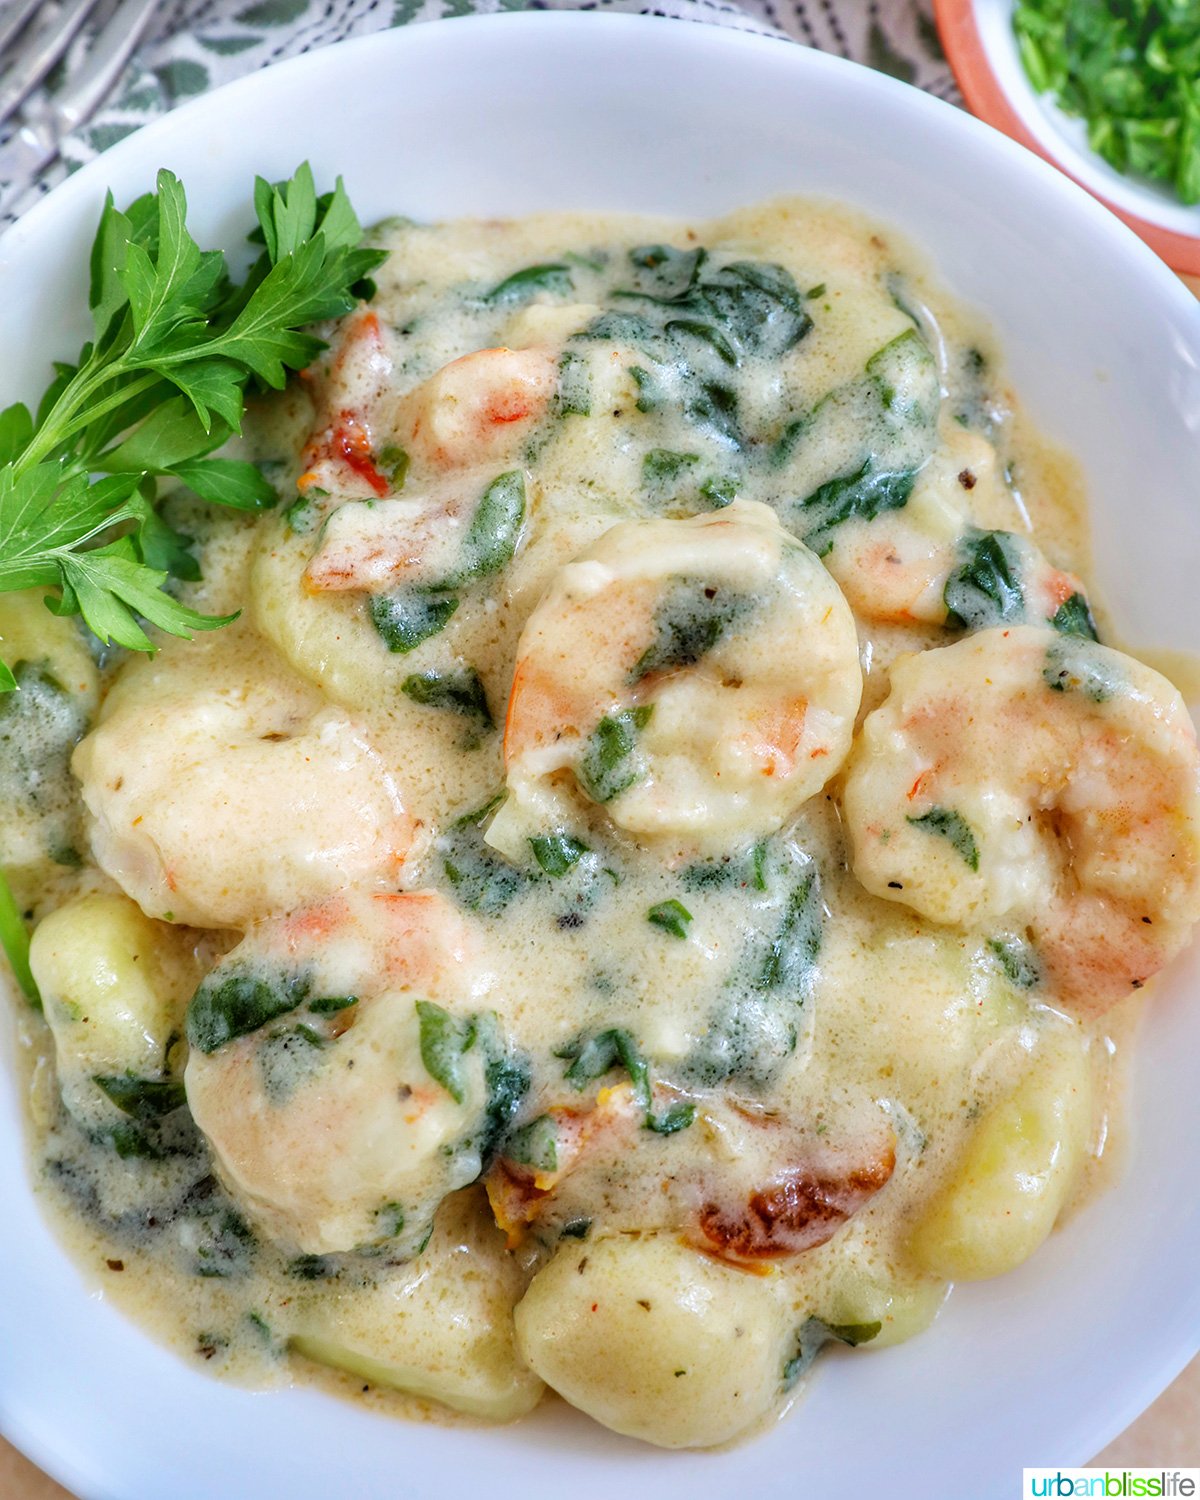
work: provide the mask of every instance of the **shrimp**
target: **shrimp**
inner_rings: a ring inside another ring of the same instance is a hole
[[[331,894],[349,884],[393,880],[412,843],[415,828],[390,773],[361,723],[335,707],[312,710],[308,702],[260,683],[234,688],[113,697],[111,711],[75,751],[71,767],[81,781],[95,860],[149,916],[209,928],[235,928]]]
[[[994,469],[994,452],[981,438],[975,441],[991,455],[991,462],[964,461],[964,452],[974,452],[959,439],[949,454],[930,459],[903,508],[885,511],[868,520],[845,522],[837,531],[825,561],[859,619],[882,623],[968,626],[973,629],[992,624],[1054,621],[1068,601],[1077,600],[1081,617],[1088,618],[1084,588],[1077,576],[1054,567],[1031,540],[1014,532],[982,529],[974,524],[961,498]]]
[[[301,495],[317,490],[346,497],[368,496],[381,497],[391,489],[389,477],[382,471],[376,449],[377,411],[392,379],[394,364],[389,337],[375,312],[365,308],[341,324],[338,340],[326,365],[303,372],[315,392],[317,422],[303,450],[304,471],[296,482]]]
[[[1146,981],[1181,949],[1200,910],[1200,767],[1195,732],[1178,692],[1158,673],[1115,650],[1037,627],[990,628],[953,645],[900,659],[893,668],[890,697],[866,719],[845,776],[843,807],[856,875],[868,890],[940,922],[1030,941],[1032,969],[1051,996],[1075,1013],[1097,1014]]]
[[[255,927],[205,980],[188,1010],[190,1053],[184,1081],[192,1114],[211,1145],[221,1177],[247,1216],[275,1241],[308,1254],[335,1253],[389,1241],[397,1253],[411,1256],[424,1241],[441,1198],[478,1177],[485,1140],[491,1069],[499,1054],[495,1035],[476,1013],[492,981],[470,929],[443,896],[428,891],[390,895],[354,893]]]
[[[855,627],[848,606],[813,554],[785,532],[768,506],[739,501],[720,511],[685,520],[632,521],[617,525],[559,572],[532,613],[519,642],[504,745],[510,803],[537,813],[548,792],[552,801],[566,774],[621,827],[637,835],[718,841],[777,829],[838,770],[848,750],[862,688]]]
[[[544,346],[519,349],[497,348],[476,351],[449,363],[400,400],[395,422],[398,442],[413,456],[438,471],[506,461],[519,451],[534,425],[545,415],[558,385],[558,355]]]
[[[309,593],[360,591],[376,594],[404,587],[427,591],[453,587],[502,568],[511,558],[520,539],[527,506],[524,471],[512,470],[499,476],[473,471],[427,487],[420,496],[390,498],[376,503],[346,502],[329,514],[316,550],[306,568],[303,581]]]
[[[744,1266],[793,1257],[824,1243],[888,1184],[896,1164],[896,1138],[890,1125],[869,1104],[841,1117],[838,1140],[714,1096],[684,1102],[678,1092],[656,1083],[650,1094],[649,1114],[661,1123],[674,1111],[689,1110],[696,1139],[685,1163],[661,1135],[646,1138],[647,1108],[638,1106],[630,1084],[602,1089],[590,1107],[558,1104],[508,1140],[485,1180],[494,1215],[515,1248],[530,1225],[556,1239],[563,1225],[606,1209],[623,1230],[673,1230],[713,1257]]]

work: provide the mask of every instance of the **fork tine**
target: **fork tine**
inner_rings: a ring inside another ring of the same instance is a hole
[[[0,125],[8,119],[61,57],[91,10],[95,7],[97,0],[68,0],[61,11],[47,17],[21,49],[18,58],[0,78]]]
[[[107,98],[162,0],[121,0],[93,37],[86,59],[49,98],[40,99],[36,114],[27,105],[25,121],[0,148],[0,215],[21,212],[39,174],[57,157],[64,137],[87,121]]]
[[[154,12],[159,9],[162,0],[120,0],[106,22],[93,36],[86,60],[49,101],[60,138],[85,123],[106,98],[120,77],[128,60],[141,38]]]
[[[39,7],[41,0],[11,0],[0,14],[0,55],[4,52],[30,19]]]

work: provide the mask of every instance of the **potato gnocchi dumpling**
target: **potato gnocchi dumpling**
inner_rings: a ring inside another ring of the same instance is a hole
[[[775,1281],[730,1269],[664,1235],[601,1238],[589,1243],[565,1243],[534,1279],[515,1312],[519,1349],[530,1366],[568,1401],[616,1431],[673,1448],[710,1447],[725,1444],[768,1416],[781,1392],[788,1334]]]
[[[1023,418],[986,328],[939,290],[891,233],[831,205],[782,200],[706,224],[592,214],[376,227],[369,236],[387,256],[291,387],[254,402],[243,440],[279,503],[240,515],[176,493],[167,518],[195,541],[198,577],[169,584],[187,607],[237,620],[141,658],[106,651],[32,595],[0,596],[0,656],[17,681],[0,699],[0,861],[29,920],[43,1017],[24,1005],[39,1182],[84,1263],[122,1266],[103,1287],[206,1368],[249,1383],[307,1377],[401,1415],[512,1422],[551,1392],[612,1432],[672,1450],[746,1441],[797,1402],[828,1360],[857,1360],[921,1334],[962,1284],[1016,1268],[1102,1178],[1100,1155],[1120,1133],[1121,1082],[1137,999],[1189,939],[1200,905],[1200,755],[1182,698],[1161,675],[1099,640],[1078,479]]]
[[[435,1402],[471,1416],[507,1422],[528,1414],[542,1398],[543,1383],[516,1351],[512,1305],[523,1289],[521,1273],[478,1197],[468,1192],[447,1197],[439,1210],[433,1234],[419,1261],[392,1266],[349,1288],[320,1287],[302,1300],[290,1339],[291,1347],[307,1359],[345,1371],[363,1380]]]

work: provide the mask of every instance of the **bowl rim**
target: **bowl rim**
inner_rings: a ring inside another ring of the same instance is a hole
[[[1155,251],[1171,269],[1183,275],[1200,276],[1200,235],[1183,234],[1127,211],[1081,181],[1045,144],[1030,132],[1014,108],[992,64],[976,15],[975,0],[933,0],[935,20],[949,66],[972,113],[1039,156],[1080,186],[1117,217]]]

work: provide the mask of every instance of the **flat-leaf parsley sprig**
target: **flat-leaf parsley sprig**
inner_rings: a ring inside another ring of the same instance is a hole
[[[55,377],[35,413],[19,402],[0,413],[0,592],[37,587],[58,591],[45,601],[56,614],[78,613],[101,640],[144,652],[154,650],[142,621],[179,636],[227,623],[228,617],[204,616],[178,602],[162,589],[169,576],[198,577],[187,543],[160,518],[154,503],[159,479],[178,480],[206,501],[252,511],[275,502],[276,495],[255,464],[210,455],[241,428],[247,388],[280,388],[324,346],[306,326],[349,312],[384,252],[361,247],[362,230],[339,178],[334,191],[318,196],[306,163],[287,182],[275,185],[256,180],[254,198],[261,252],[242,283],[232,281],[222,251],[201,250],[187,229],[185,190],[171,171],[159,171],[156,189],[120,212],[108,196],[92,251],[89,301],[95,333],[74,364],[55,363]],[[15,687],[11,672],[0,666],[0,692]]]

